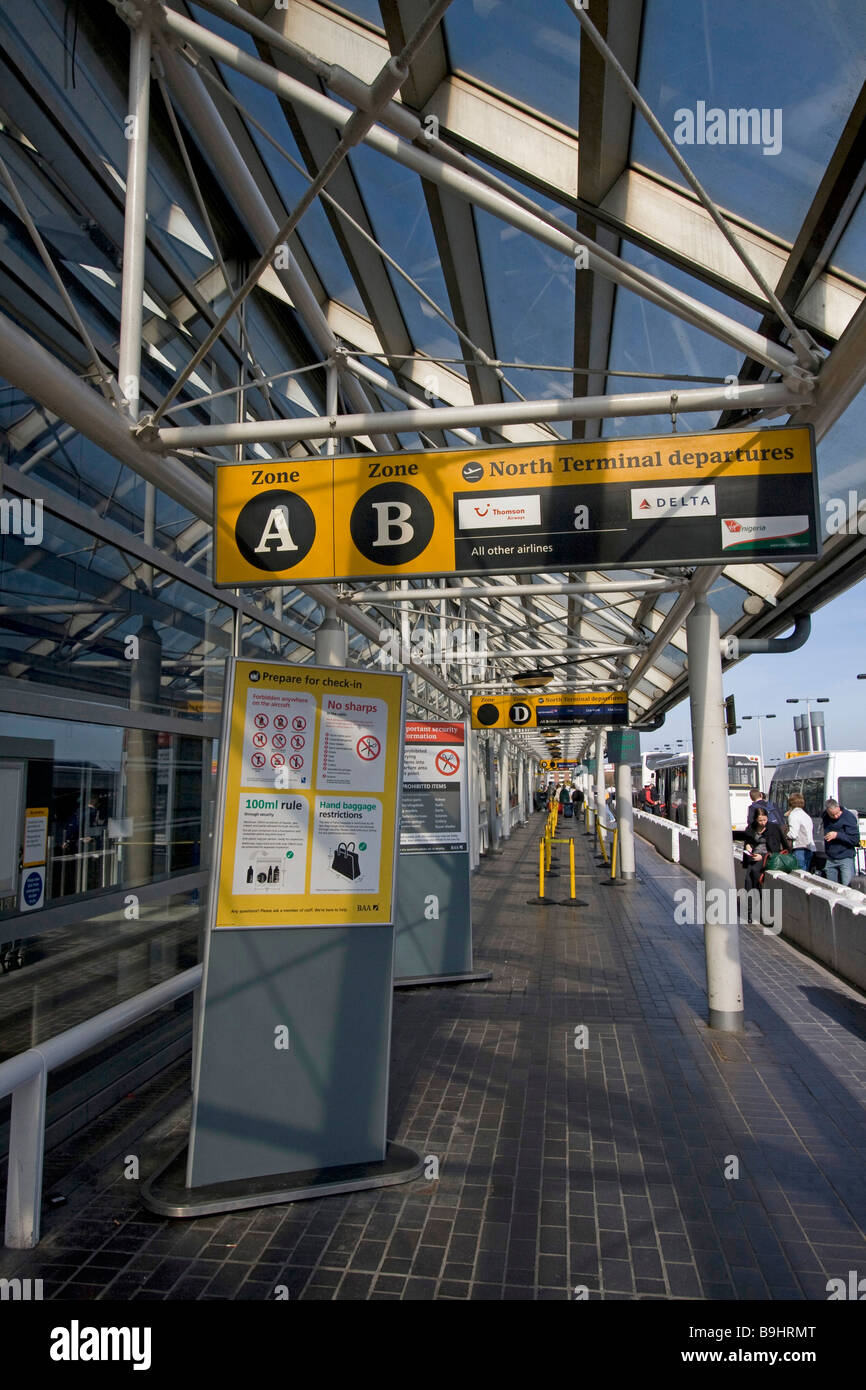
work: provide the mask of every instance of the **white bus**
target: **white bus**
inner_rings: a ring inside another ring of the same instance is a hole
[[[769,798],[784,815],[787,811],[788,797],[796,792],[804,797],[806,813],[811,816],[816,850],[823,851],[823,830],[822,815],[827,799],[835,799],[845,808],[853,811],[858,816],[861,846],[866,845],[866,751],[858,750],[829,751],[824,749],[792,756],[776,767],[769,790]],[[864,857],[861,850],[857,861],[862,864]]]
[[[693,753],[660,757],[649,770],[651,774],[653,791],[658,804],[657,813],[692,830],[697,829],[696,797]],[[759,788],[760,764],[758,755],[730,754],[727,759],[732,829],[744,829],[751,804],[749,792]]]

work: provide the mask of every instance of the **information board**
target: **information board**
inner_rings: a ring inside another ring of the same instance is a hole
[[[477,729],[501,729],[532,728],[586,724],[607,725],[628,724],[628,695],[626,691],[555,693],[524,696],[471,696],[471,727]]]
[[[407,453],[217,467],[215,494],[215,583],[223,585],[438,575],[581,570],[598,566],[654,566],[816,558],[820,552],[814,436],[810,425],[693,434]]]
[[[415,853],[432,851],[459,852],[468,851],[468,835],[465,726],[462,722],[452,723],[408,721],[405,727],[400,843],[401,853]]]
[[[393,919],[393,885],[401,753],[403,676],[365,671],[237,661],[229,697],[230,711],[222,836],[214,929],[390,923]]]

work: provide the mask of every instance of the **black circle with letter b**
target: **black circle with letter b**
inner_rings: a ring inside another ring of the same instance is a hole
[[[398,566],[414,559],[424,551],[432,538],[434,527],[434,513],[429,501],[419,489],[400,481],[376,486],[363,493],[353,508],[349,522],[351,536],[357,550],[368,560],[377,564]]]

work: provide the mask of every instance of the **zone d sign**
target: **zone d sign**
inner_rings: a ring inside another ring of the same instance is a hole
[[[226,586],[456,574],[473,574],[608,567],[810,559],[819,555],[813,433],[810,426],[574,443],[565,442],[381,456],[327,457],[263,465],[224,465],[217,468],[215,494],[215,583]]]
[[[477,729],[508,729],[550,727],[565,725],[623,725],[628,723],[628,692],[619,691],[519,696],[471,696],[471,727]]]

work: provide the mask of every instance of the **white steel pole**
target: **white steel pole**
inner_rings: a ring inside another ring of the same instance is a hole
[[[324,666],[345,667],[347,663],[347,637],[345,625],[340,621],[331,617],[325,619],[315,633],[315,643],[314,660],[317,665]]]
[[[603,828],[606,823],[605,805],[604,743],[605,739],[604,731],[597,731],[595,738],[595,753],[596,763],[595,786],[595,799],[596,807],[595,812],[599,823]]]
[[[740,958],[736,885],[734,867],[721,662],[718,617],[703,597],[698,600],[686,622],[690,708],[693,739],[700,864],[698,902],[703,904],[700,915],[704,922],[709,1027],[737,1033],[743,1031],[743,997]]]
[[[631,769],[627,762],[619,761],[616,765],[616,811],[619,834],[618,839],[619,875],[624,881],[633,880],[635,876],[635,856]]]
[[[147,441],[169,449],[258,442],[289,443],[325,437],[331,432],[345,436],[437,430],[466,426],[482,428],[527,423],[666,414],[671,412],[671,391],[658,391],[557,400],[547,399],[504,403],[409,409],[401,411],[345,414],[333,428],[327,418],[315,417],[164,427],[148,432]],[[795,391],[784,383],[761,383],[740,386],[737,399],[739,410],[794,409],[803,403],[803,391]],[[721,411],[729,404],[722,388],[710,387],[678,392],[678,412]]]
[[[127,146],[127,175],[126,180],[120,334],[118,360],[119,381],[130,418],[136,422],[139,415],[140,389],[140,372],[146,244],[146,208],[150,88],[151,34],[149,9],[143,6],[130,39],[129,90],[128,113],[124,123]]]

